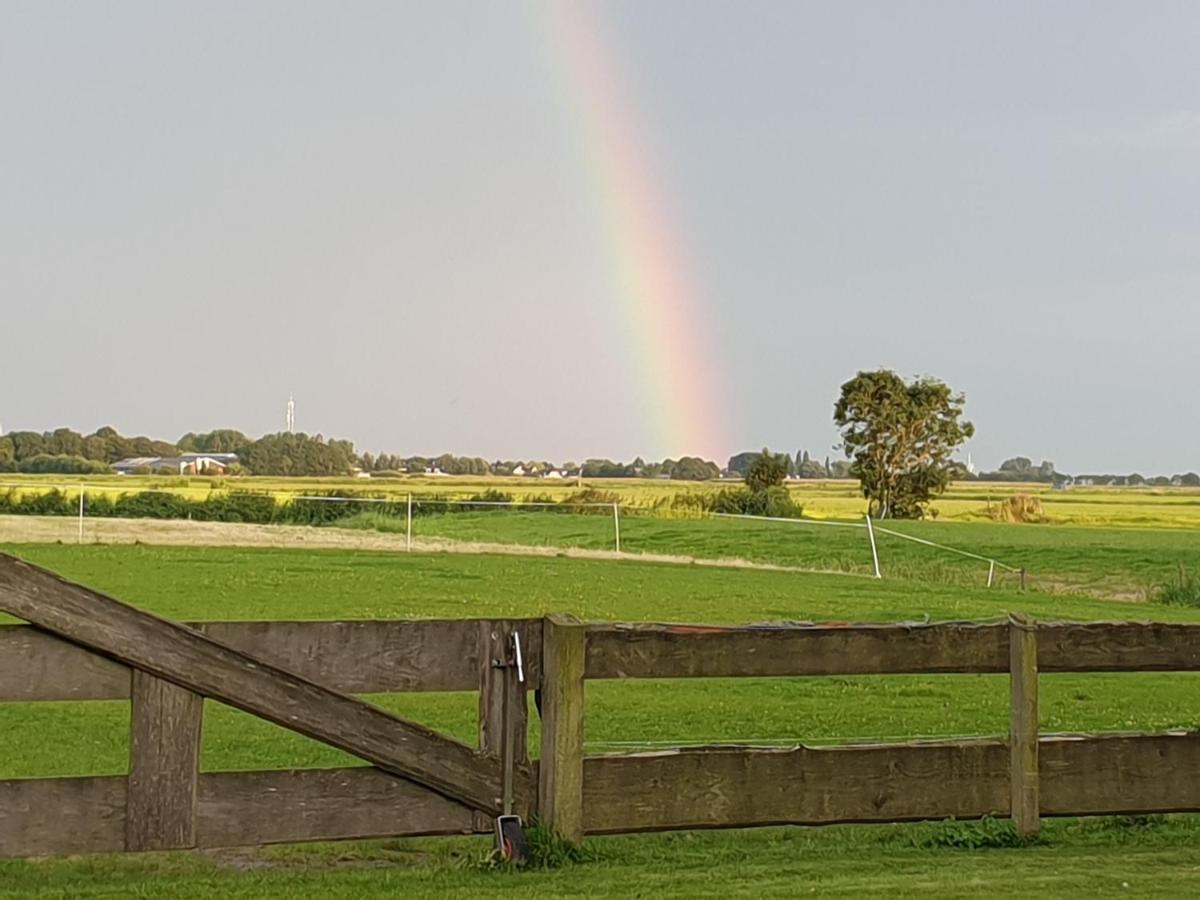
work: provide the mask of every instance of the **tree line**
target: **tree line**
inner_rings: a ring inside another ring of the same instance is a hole
[[[99,474],[111,471],[111,464],[130,458],[174,457],[184,453],[234,453],[239,461],[230,473],[269,476],[338,476],[361,470],[376,476],[433,472],[451,475],[498,475],[558,473],[593,478],[661,478],[701,481],[720,477],[720,469],[714,462],[691,456],[648,463],[639,457],[628,464],[600,458],[557,465],[545,460],[490,460],[447,453],[435,456],[358,453],[351,441],[297,433],[281,433],[252,438],[235,429],[219,429],[202,433],[189,432],[173,443],[144,437],[127,437],[106,426],[87,436],[66,427],[47,432],[19,431],[0,436],[0,472],[75,474]]]

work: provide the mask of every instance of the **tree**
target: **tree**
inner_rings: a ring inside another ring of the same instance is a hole
[[[678,480],[703,481],[719,477],[719,468],[716,464],[697,457],[682,456],[670,469],[670,478]]]
[[[734,455],[730,457],[727,464],[727,468],[729,472],[739,475],[744,476],[759,454],[753,451],[746,451]]]
[[[920,518],[925,505],[950,483],[952,471],[950,457],[959,445],[974,434],[974,425],[961,419],[965,400],[962,394],[956,394],[942,381],[924,376],[907,382],[889,369],[860,373],[843,385],[834,412],[834,420],[841,430],[842,448],[851,462],[850,473],[860,480],[871,514],[879,518]]]
[[[788,473],[788,459],[786,455],[771,453],[766,447],[761,452],[754,460],[745,475],[745,483],[752,492],[764,491],[772,487],[782,485]]]

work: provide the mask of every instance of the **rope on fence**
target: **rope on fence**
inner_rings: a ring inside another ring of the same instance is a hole
[[[829,520],[822,520],[798,518],[787,518],[744,514],[712,513],[713,518],[722,518],[763,521],[788,524],[857,528],[861,529],[867,526],[863,523],[845,522]]]
[[[916,543],[932,547],[973,559],[994,564],[1011,572],[1020,572],[1019,568],[1007,564],[993,558],[984,556],[914,536],[876,525],[875,530],[880,533],[886,534]]]

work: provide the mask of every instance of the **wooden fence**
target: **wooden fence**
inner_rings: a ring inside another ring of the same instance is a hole
[[[503,792],[500,722],[506,692],[516,716],[518,759],[510,790],[519,813],[538,815],[565,836],[675,829],[1011,816],[1022,833],[1034,832],[1041,816],[1200,811],[1200,734],[1041,736],[1036,732],[1038,672],[1200,671],[1200,626],[1134,623],[962,623],[901,625],[708,627],[579,623],[571,619],[201,623],[187,626],[163,620],[0,555],[0,608],[33,624],[0,626],[0,702],[127,699],[132,703],[129,775],[0,780],[0,857],[250,845],[311,840],[489,832]],[[1010,673],[1012,708],[1010,738],[783,749],[725,746],[617,755],[583,754],[584,686],[587,679],[966,673]],[[220,700],[357,755],[372,765],[354,768],[202,773],[199,764],[204,697]],[[475,691],[479,694],[479,746],[469,747],[351,697],[356,692]],[[525,759],[527,691],[534,691],[543,722],[540,760]],[[523,684],[503,662],[514,631],[525,648]]]

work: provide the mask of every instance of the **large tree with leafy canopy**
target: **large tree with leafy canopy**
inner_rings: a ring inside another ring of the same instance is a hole
[[[954,393],[944,382],[927,376],[908,382],[890,370],[860,372],[843,386],[835,407],[834,420],[841,430],[842,448],[851,462],[851,474],[860,481],[872,515],[879,518],[921,518],[925,506],[950,483],[955,469],[950,456],[963,442],[974,434],[974,425],[962,419],[965,397]]]

